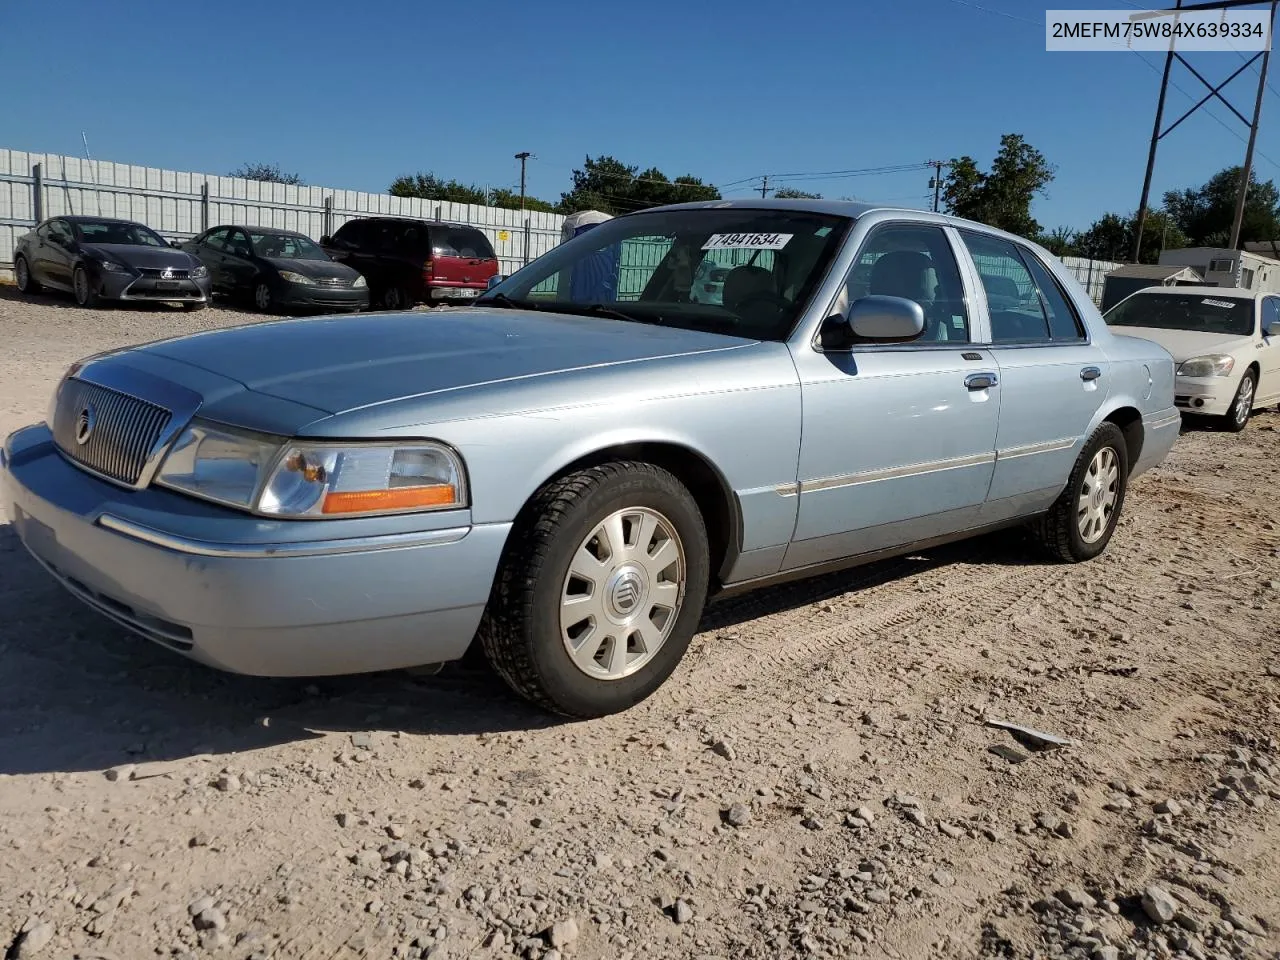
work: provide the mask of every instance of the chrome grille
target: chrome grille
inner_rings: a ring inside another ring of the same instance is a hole
[[[172,279],[174,280],[187,279],[189,275],[188,269],[175,268],[140,268],[139,272],[145,277],[155,279]],[[164,269],[169,269],[170,276],[166,277],[164,276]]]
[[[55,442],[66,456],[91,470],[124,484],[133,485],[137,483],[150,456],[171,418],[170,410],[129,395],[77,379],[69,379],[63,384],[55,405],[53,431]]]
[[[317,278],[316,283],[320,286],[334,288],[346,288],[351,286],[351,281],[343,278]]]

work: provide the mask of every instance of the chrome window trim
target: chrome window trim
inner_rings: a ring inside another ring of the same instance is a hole
[[[231,543],[207,541],[168,533],[109,514],[102,514],[96,521],[102,528],[150,545],[184,554],[208,557],[236,559],[263,559],[336,555],[449,544],[461,541],[470,531],[471,527],[458,527],[427,531],[419,531],[352,538],[290,542],[248,543]]]

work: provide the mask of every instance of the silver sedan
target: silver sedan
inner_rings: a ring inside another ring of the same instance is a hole
[[[1015,524],[1030,524],[1051,554],[1069,563],[1097,557],[1114,534],[1130,479],[1163,460],[1179,434],[1171,355],[1150,341],[1112,335],[1075,279],[1041,247],[981,225],[911,210],[822,201],[721,201],[641,211],[598,225],[493,286],[475,307],[449,311],[287,321],[209,332],[117,351],[76,364],[58,384],[48,420],[10,435],[0,459],[0,486],[18,534],[37,560],[75,596],[136,633],[217,668],[259,675],[319,675],[390,669],[457,659],[477,640],[497,670],[519,694],[557,713],[584,718],[623,710],[648,696],[671,675],[691,640],[708,597],[838,568]],[[710,270],[726,270],[718,303],[701,302],[691,286]]]

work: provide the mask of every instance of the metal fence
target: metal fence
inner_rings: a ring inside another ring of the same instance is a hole
[[[292,229],[318,240],[354,217],[389,216],[468,223],[482,229],[493,245],[504,273],[509,273],[560,243],[562,215],[418,199],[322,187],[294,186],[206,174],[175,171],[64,156],[0,149],[0,274],[11,271],[15,241],[44,217],[71,214],[119,217],[142,222],[168,239],[185,239],[219,223]]]

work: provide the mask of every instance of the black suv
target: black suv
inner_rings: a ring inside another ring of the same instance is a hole
[[[374,305],[389,310],[405,309],[416,303],[458,303],[471,301],[486,289],[488,279],[499,272],[498,260],[488,238],[473,225],[382,217],[353,219],[342,225],[332,237],[321,237],[321,246],[333,259],[348,264],[366,277]]]

